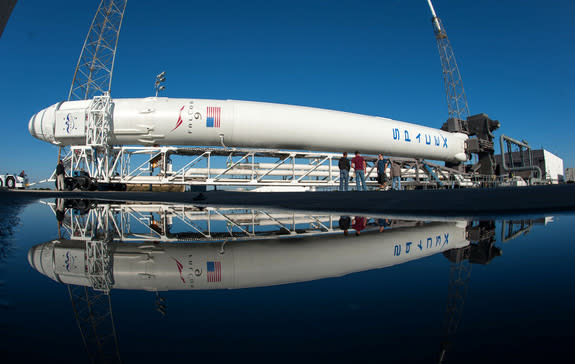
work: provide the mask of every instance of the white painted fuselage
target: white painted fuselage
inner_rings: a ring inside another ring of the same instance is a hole
[[[246,148],[259,148],[320,151],[325,152],[352,152],[357,150],[365,154],[382,153],[386,155],[449,161],[466,161],[465,142],[468,138],[465,134],[445,132],[441,130],[385,118],[323,109],[279,104],[230,100],[176,99],[151,97],[138,99],[112,99],[110,143],[116,145],[148,145],[219,146]],[[88,110],[91,100],[62,102],[47,108],[32,117],[29,124],[29,131],[34,137],[58,145],[85,145],[86,124],[88,117]]]

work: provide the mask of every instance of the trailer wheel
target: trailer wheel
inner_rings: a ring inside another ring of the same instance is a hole
[[[15,187],[15,182],[14,178],[10,176],[11,177],[7,177],[6,182],[6,187],[10,189],[14,189]]]
[[[4,180],[0,179],[0,187],[3,187],[3,181]],[[567,183],[569,183],[568,181]]]
[[[74,185],[76,184],[74,180],[70,178],[71,179],[66,179],[64,183],[64,189],[68,191],[72,191],[74,190],[76,186]]]

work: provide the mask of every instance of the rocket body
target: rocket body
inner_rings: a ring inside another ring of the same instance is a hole
[[[454,133],[385,118],[323,109],[279,104],[232,100],[176,99],[150,97],[138,99],[112,99],[110,145],[146,145],[219,146],[246,148],[260,148],[338,152],[357,150],[365,154],[382,153],[386,155],[458,162],[466,160],[465,143],[468,137],[464,134]],[[91,100],[63,102],[50,106],[32,117],[29,124],[29,131],[34,137],[58,145],[84,145],[86,138],[86,127]]]

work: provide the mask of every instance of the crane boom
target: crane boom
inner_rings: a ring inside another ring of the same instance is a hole
[[[75,70],[73,79],[69,93],[68,100],[86,100],[110,91],[113,70],[119,34],[127,1],[128,0],[102,0],[94,17],[87,35]]]
[[[441,20],[437,16],[433,6],[431,0],[427,0],[429,6],[432,14],[432,22],[436,39],[441,62],[444,85],[446,92],[446,98],[448,107],[449,119],[454,118],[464,120],[469,116],[469,112],[468,105],[463,86],[461,75],[456,62],[455,56],[446,32]]]

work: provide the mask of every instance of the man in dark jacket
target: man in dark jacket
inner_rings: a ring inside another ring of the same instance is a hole
[[[338,166],[340,171],[339,190],[340,191],[348,191],[349,187],[349,180],[350,162],[348,158],[347,157],[347,152],[344,152],[342,157],[339,159]]]
[[[64,189],[64,184],[65,168],[61,159],[58,163],[56,170],[56,186],[58,191],[63,191]]]
[[[387,180],[386,170],[388,166],[388,160],[384,158],[381,152],[378,156],[377,167],[377,178],[380,190],[385,190],[388,181]]]

